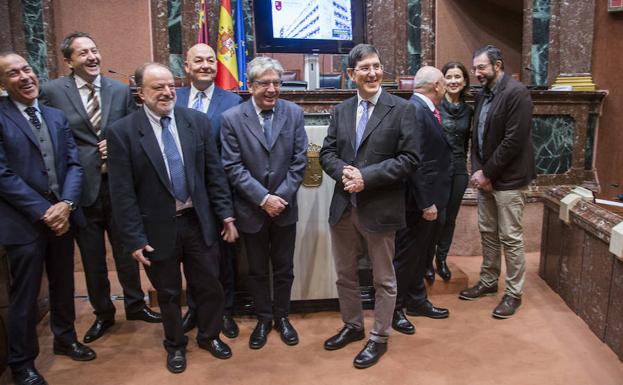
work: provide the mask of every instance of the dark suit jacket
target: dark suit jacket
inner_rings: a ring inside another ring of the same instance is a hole
[[[415,142],[420,161],[415,171],[410,174],[408,180],[407,211],[413,211],[423,210],[435,204],[438,209],[445,208],[449,200],[452,176],[452,148],[446,137],[442,127],[430,109],[420,97],[413,95],[409,101],[416,107],[416,122],[414,126]]]
[[[39,235],[41,227],[36,226],[51,205],[50,201],[45,197],[51,197],[46,169],[36,138],[29,124],[12,101],[6,100],[0,104],[0,245],[25,244],[31,242]],[[39,104],[41,114],[48,128],[54,149],[57,176],[60,190],[61,198],[78,202],[84,173],[78,159],[78,152],[64,114],[59,110]],[[79,210],[72,213],[72,224],[82,225],[84,220]]]
[[[214,88],[214,92],[207,111],[208,118],[209,118],[213,136],[216,141],[219,152],[221,148],[220,135],[221,114],[230,108],[234,107],[242,102],[242,98],[238,95],[215,86]],[[176,90],[176,106],[187,107],[190,94],[190,87],[184,87]]]
[[[97,198],[99,193],[101,180],[101,167],[102,163],[98,148],[98,143],[101,139],[97,137],[89,120],[81,99],[79,91],[76,86],[74,77],[72,75],[43,83],[40,98],[45,104],[62,110],[66,115],[78,149],[80,161],[85,171],[85,178],[81,198],[79,202],[81,206],[91,206]],[[118,81],[101,76],[101,128],[105,138],[107,127],[136,109],[136,105],[132,97],[128,86]]]
[[[127,251],[131,252],[150,244],[155,250],[150,258],[154,260],[161,260],[172,256],[176,238],[175,199],[163,157],[155,135],[144,110],[140,109],[110,126],[107,133],[109,160],[109,179],[114,221],[119,225],[122,240]],[[185,172],[193,205],[201,225],[201,229],[205,242],[209,246],[218,240],[218,227],[215,217],[222,220],[233,215],[230,193],[215,145],[211,139],[209,121],[205,114],[182,107],[175,107],[174,114],[183,154]]]
[[[355,154],[355,143],[357,96],[353,97],[339,104],[333,113],[320,155],[321,164],[324,171],[336,181],[330,209],[329,223],[335,225],[340,219],[350,203],[350,194],[345,191],[342,182],[342,170],[345,165],[353,165],[361,171],[364,181],[364,190],[357,194],[357,208],[360,219],[369,232],[394,231],[405,226],[405,188],[404,179],[415,169],[418,159],[413,129],[415,122],[415,107],[403,99],[382,91],[364,132],[359,149]]]
[[[480,111],[484,101],[484,90],[477,96],[474,117],[471,158],[472,172],[482,169],[484,175],[490,179],[495,190],[512,190],[528,185],[536,176],[534,153],[531,133],[533,104],[528,90],[523,84],[504,74],[499,84],[487,116],[483,136],[483,158],[479,156],[478,133],[478,124]]]
[[[294,224],[298,219],[297,192],[302,181],[307,162],[307,136],[305,131],[303,110],[295,104],[278,98],[274,112],[272,131],[272,143],[267,143],[263,131],[251,100],[226,111],[221,118],[222,162],[233,190],[237,224],[242,232],[253,233],[259,231],[269,215],[259,206],[266,194],[276,195],[289,202],[285,210],[274,219],[275,223],[282,226]]]

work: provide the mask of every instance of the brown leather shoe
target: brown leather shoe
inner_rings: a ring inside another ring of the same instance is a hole
[[[480,280],[476,285],[470,288],[461,291],[459,295],[459,299],[468,300],[475,300],[480,297],[486,295],[492,295],[498,292],[498,287],[496,283],[490,287],[485,286]]]
[[[521,298],[516,298],[509,295],[505,294],[499,304],[494,310],[492,314],[493,318],[504,319],[509,318],[513,316],[517,310],[521,305]]]

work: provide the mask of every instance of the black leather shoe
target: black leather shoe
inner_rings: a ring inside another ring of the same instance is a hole
[[[29,367],[17,370],[12,370],[12,376],[13,380],[16,385],[48,385],[48,384],[41,374],[33,367]]]
[[[166,366],[169,371],[176,374],[184,372],[186,368],[186,361],[185,352],[182,350],[175,350],[177,351],[167,353],[167,361]]]
[[[233,317],[230,315],[223,315],[222,319],[223,321],[221,329],[221,331],[226,337],[231,338],[229,339],[236,338],[239,334],[239,329],[237,324]]]
[[[274,328],[280,333],[281,339],[286,345],[292,346],[298,344],[299,340],[297,331],[294,328],[289,321],[288,317],[283,317],[275,320]]]
[[[369,339],[365,346],[362,350],[355,358],[353,363],[354,363],[355,368],[362,369],[370,367],[377,363],[380,358],[387,350],[387,343],[381,343],[370,340]]]
[[[498,290],[497,284],[495,284],[490,287],[485,286],[480,280],[476,285],[470,288],[464,290],[459,293],[459,298],[465,300],[474,300],[482,296],[489,295],[494,295]]]
[[[450,280],[452,275],[445,260],[441,261],[437,261],[436,263],[436,267],[438,275],[446,282]]]
[[[105,319],[97,318],[92,325],[87,331],[83,339],[83,342],[90,343],[98,339],[103,336],[105,331],[115,324],[115,319]]]
[[[259,320],[257,323],[255,328],[250,336],[249,345],[251,349],[259,349],[263,347],[266,343],[267,339],[267,335],[270,333],[272,325],[272,320]]]
[[[141,310],[134,312],[126,313],[126,320],[139,320],[150,323],[161,323],[162,319],[161,314],[153,311],[148,307],[144,306]]]
[[[509,295],[505,294],[499,304],[494,310],[492,314],[493,318],[504,319],[509,318],[513,316],[517,310],[521,305],[521,298],[516,298]]]
[[[395,310],[393,315],[392,322],[392,328],[397,331],[401,333],[410,335],[415,333],[415,327],[406,317],[402,310]]]
[[[411,316],[418,316],[431,318],[436,319],[441,319],[449,317],[449,310],[444,308],[435,307],[428,301],[424,303],[424,304],[412,309],[408,307],[406,313]]]
[[[347,325],[343,325],[345,326],[335,335],[325,341],[324,346],[325,350],[335,350],[340,349],[344,347],[348,344],[352,342],[361,340],[365,338],[365,332],[363,328],[359,329],[356,329]]]
[[[217,337],[217,338],[207,341],[208,342],[198,341],[199,347],[208,351],[215,357],[219,359],[227,359],[232,357],[232,352],[229,346],[224,342]]]
[[[77,341],[67,345],[62,344],[54,340],[53,349],[54,354],[59,355],[63,355],[67,356],[73,360],[78,361],[88,361],[92,360],[96,358],[96,353],[89,347],[84,345]]]
[[[196,314],[193,310],[189,309],[188,310],[185,314],[182,319],[183,330],[184,334],[189,332],[196,327],[196,323],[197,319]]]
[[[425,272],[424,277],[429,283],[433,283],[435,280],[435,273],[432,267],[427,267],[426,271]]]

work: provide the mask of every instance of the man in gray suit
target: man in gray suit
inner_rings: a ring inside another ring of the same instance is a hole
[[[325,342],[325,350],[336,350],[365,337],[358,278],[358,259],[366,250],[373,267],[375,293],[375,321],[368,342],[354,360],[355,368],[366,368],[375,364],[386,351],[396,298],[397,285],[393,265],[395,231],[405,226],[405,189],[403,180],[415,168],[417,157],[414,143],[415,107],[404,100],[382,90],[383,67],[377,50],[372,45],[360,44],[351,49],[348,59],[348,76],[357,84],[357,95],[341,103],[335,108],[320,155],[322,169],[336,181],[329,218],[340,308],[345,325],[340,332]]]
[[[237,225],[244,235],[249,267],[249,276],[258,322],[250,338],[250,348],[257,349],[263,347],[273,324],[287,345],[298,344],[298,336],[288,319],[293,272],[293,257],[298,216],[297,195],[306,166],[307,137],[305,132],[303,109],[290,102],[278,99],[283,69],[279,62],[271,58],[257,57],[249,63],[247,71],[248,86],[251,96],[249,100],[223,113],[221,120],[222,161],[233,191]],[[271,301],[268,263],[272,264],[273,296]]]
[[[105,135],[108,126],[136,109],[129,87],[120,82],[105,77],[100,74],[101,55],[92,37],[85,32],[74,32],[66,36],[61,45],[61,51],[68,66],[72,71],[70,75],[43,84],[40,100],[48,105],[60,109],[65,113],[78,148],[80,161],[84,168],[85,177],[80,202],[87,220],[86,227],[77,229],[76,235],[83,263],[89,299],[97,319],[84,335],[84,342],[89,343],[101,337],[115,322],[115,308],[110,298],[111,293],[106,262],[105,233],[107,233],[111,243],[118,277],[123,291],[126,316],[127,320],[142,320],[148,322],[161,322],[161,317],[146,306],[137,263],[122,249],[117,229],[113,221],[109,194],[106,164],[107,150]]]

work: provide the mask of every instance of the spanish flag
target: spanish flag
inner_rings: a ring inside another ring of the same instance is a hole
[[[219,28],[217,42],[217,75],[215,81],[216,85],[226,90],[238,90],[238,84],[237,68],[236,51],[231,6],[231,0],[222,0],[221,3],[219,21]]]

